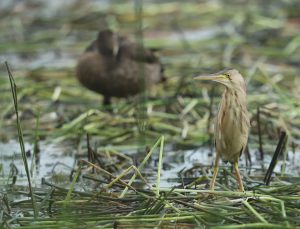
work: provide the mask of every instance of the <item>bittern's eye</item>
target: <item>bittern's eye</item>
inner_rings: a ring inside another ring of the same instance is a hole
[[[229,73],[224,73],[225,77],[230,80],[231,80],[231,77]]]

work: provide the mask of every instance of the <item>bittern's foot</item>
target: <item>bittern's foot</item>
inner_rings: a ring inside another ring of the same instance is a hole
[[[239,188],[238,191],[245,193],[245,192],[244,188]]]
[[[239,174],[237,176],[238,187],[238,191],[242,192],[246,192],[245,191],[244,187],[243,182]]]

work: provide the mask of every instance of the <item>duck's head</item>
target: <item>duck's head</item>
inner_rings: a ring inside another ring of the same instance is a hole
[[[97,40],[97,44],[99,52],[103,55],[108,56],[116,56],[118,52],[119,48],[118,35],[112,31],[108,29],[107,29],[99,32]]]

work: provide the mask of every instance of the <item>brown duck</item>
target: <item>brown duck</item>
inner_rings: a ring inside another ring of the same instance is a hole
[[[91,90],[101,94],[104,96],[104,104],[110,104],[111,97],[128,97],[137,94],[143,90],[143,75],[146,88],[147,88],[154,84],[164,81],[163,69],[158,57],[156,55],[155,51],[148,49],[143,49],[137,44],[131,41],[127,38],[119,35],[109,30],[104,30],[99,32],[97,39],[90,44],[79,59],[77,64],[76,71],[77,77],[81,84]]]

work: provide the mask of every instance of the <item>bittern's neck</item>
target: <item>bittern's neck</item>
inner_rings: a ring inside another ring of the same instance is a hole
[[[225,99],[230,101],[231,104],[240,105],[246,105],[247,103],[246,97],[246,93],[244,89],[241,88],[237,89],[233,89],[226,87],[224,92],[223,95],[223,96]],[[234,101],[231,101],[229,100],[233,100]]]

